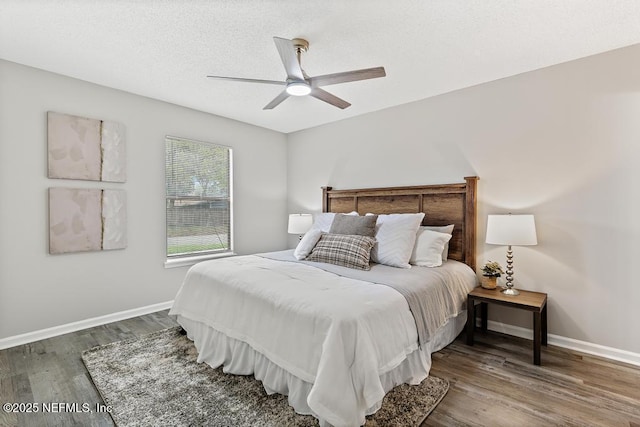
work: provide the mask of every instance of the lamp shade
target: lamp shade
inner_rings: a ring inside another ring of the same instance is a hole
[[[313,218],[311,214],[290,214],[288,224],[288,234],[297,234],[299,235],[304,234],[312,227]]]
[[[488,215],[486,235],[486,243],[490,244],[522,246],[527,245],[537,245],[537,240],[534,216],[529,214],[525,215],[517,215],[507,214],[505,215]]]

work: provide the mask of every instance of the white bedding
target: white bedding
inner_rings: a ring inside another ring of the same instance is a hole
[[[260,378],[268,391],[298,394],[288,400],[298,412],[311,414],[335,426],[355,426],[363,424],[365,414],[377,408],[386,391],[400,382],[416,383],[427,377],[428,369],[418,348],[418,339],[415,321],[403,296],[389,286],[358,279],[340,276],[308,264],[276,260],[259,256],[242,256],[199,263],[190,269],[169,314],[176,315],[191,336],[196,335],[203,341],[216,341],[225,351],[213,351],[217,356],[207,357],[203,342],[195,341],[203,360],[216,365],[225,364],[225,371],[248,374],[253,372],[236,372],[253,368],[257,376],[265,377],[271,364],[298,379],[301,385],[290,384],[275,386],[271,384],[282,380]],[[475,274],[469,269],[463,281],[469,289],[475,287]],[[454,295],[459,302],[456,311],[448,315],[447,320],[454,318],[462,311],[463,297]],[[461,264],[454,261],[446,263],[438,269],[459,268]],[[247,350],[251,355],[251,363],[244,363],[234,359],[247,358]],[[227,363],[243,367],[227,369]],[[404,374],[393,371],[402,365]]]

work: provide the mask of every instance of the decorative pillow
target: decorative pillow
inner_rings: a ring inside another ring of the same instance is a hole
[[[370,253],[375,243],[375,239],[371,237],[356,235],[329,234],[323,233],[319,240],[306,260],[333,264],[361,270],[370,270]]]
[[[423,226],[419,228],[424,229],[425,229],[438,232],[445,233],[452,235],[453,229],[454,229],[454,225],[448,225],[446,226]],[[443,250],[442,255],[442,260],[445,261],[448,259],[449,242],[447,242]],[[415,252],[415,247],[414,250]]]
[[[327,234],[337,213],[329,212],[323,212],[321,213],[317,213],[313,214],[313,222],[312,229],[319,229]],[[345,215],[356,215],[357,217],[358,213],[354,211]]]
[[[445,246],[449,241],[453,235],[446,233],[442,233],[430,230],[425,227],[419,227],[413,252],[410,259],[410,263],[413,265],[429,267],[437,267],[442,265],[443,261],[442,254]]]
[[[329,233],[333,234],[354,235],[359,235],[373,237],[376,232],[376,227],[377,215],[364,216],[360,216],[337,214],[334,219],[330,229]]]
[[[411,268],[409,261],[412,253],[416,238],[417,231],[424,217],[424,213],[417,213],[415,214],[391,214],[378,216],[375,237],[377,242],[372,251],[371,256],[371,260],[378,263],[401,268]]]
[[[312,229],[318,229],[324,232],[328,232],[330,228],[336,214],[331,212],[325,212],[321,213],[313,213],[313,220]]]
[[[311,252],[314,247],[317,243],[321,236],[323,232],[319,229],[311,229],[302,238],[294,251],[294,257],[299,260],[305,259]]]

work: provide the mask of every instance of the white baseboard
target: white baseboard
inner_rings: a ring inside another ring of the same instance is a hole
[[[0,350],[29,343],[36,341],[53,337],[76,331],[106,324],[139,316],[171,308],[173,301],[165,302],[128,310],[97,317],[45,329],[5,338],[0,339]]]
[[[640,366],[640,354],[587,342],[552,334],[548,334],[548,344],[581,352],[634,365]],[[488,329],[494,331],[516,336],[531,340],[533,339],[533,330],[489,320],[487,326]]]

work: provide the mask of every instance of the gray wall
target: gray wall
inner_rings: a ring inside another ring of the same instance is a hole
[[[186,272],[186,268],[165,269],[164,136],[171,135],[218,143],[232,147],[234,151],[235,230],[236,251],[241,254],[280,249],[287,245],[286,222],[286,135],[223,118],[0,60],[0,339],[25,333],[172,300]],[[125,184],[101,183],[47,179],[46,111],[53,111],[119,122],[126,126],[128,179]],[[128,248],[123,250],[48,256],[48,223],[47,188],[53,186],[125,189],[128,197]]]
[[[640,45],[602,54],[288,135],[288,165],[289,210],[293,212],[320,211],[319,187],[327,184],[339,188],[391,186],[459,182],[467,175],[479,175],[479,265],[490,259],[505,263],[505,248],[484,244],[487,213],[535,213],[538,230],[539,246],[514,248],[516,286],[549,293],[549,333],[636,353],[640,352],[640,311],[636,308],[640,297],[637,263],[640,252],[640,99]],[[531,328],[531,319],[527,313],[492,307],[490,316],[494,321]]]

